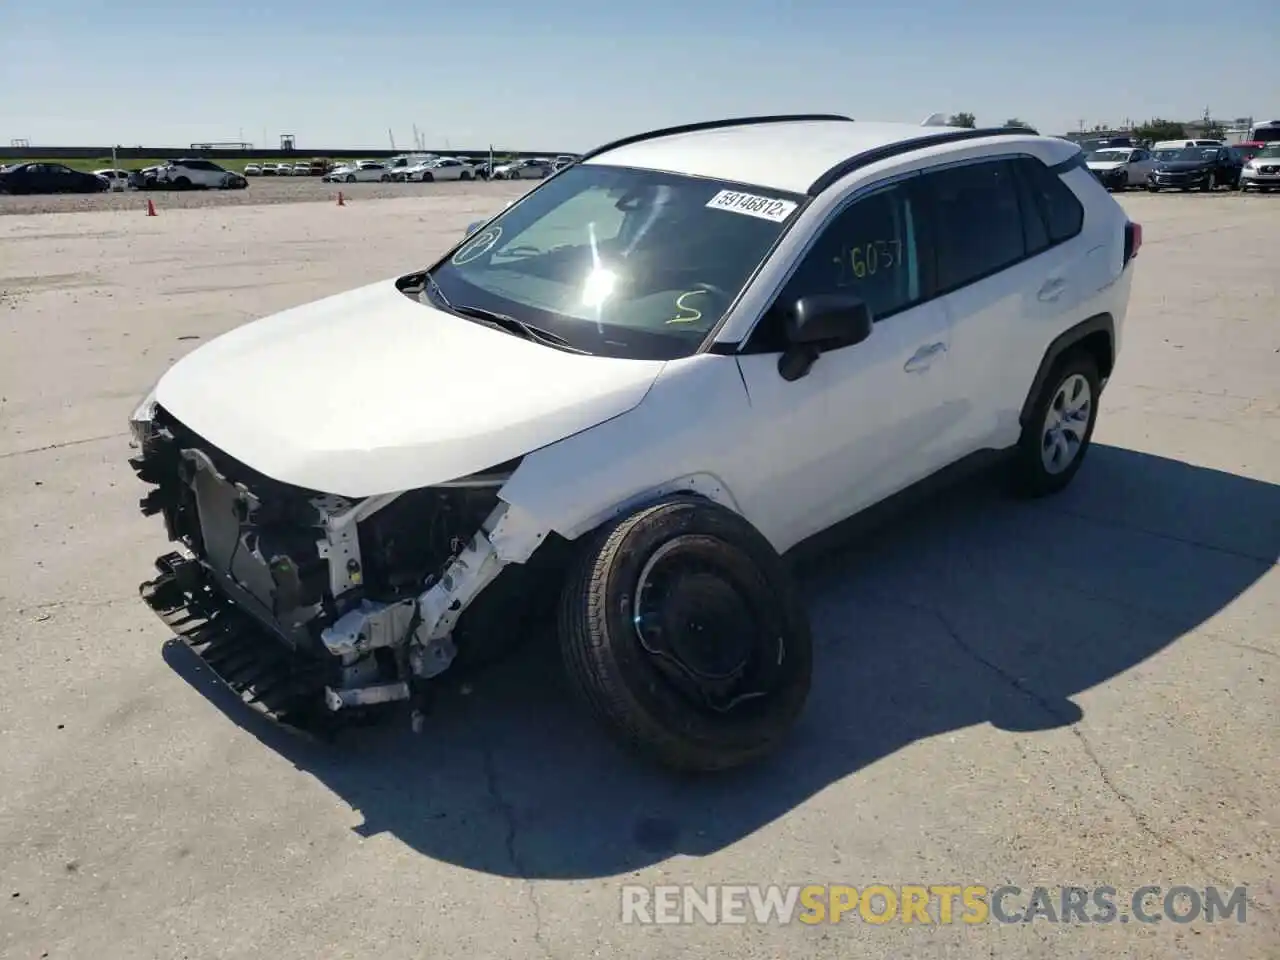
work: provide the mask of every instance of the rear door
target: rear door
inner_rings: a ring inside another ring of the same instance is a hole
[[[952,331],[952,357],[962,413],[948,456],[949,461],[983,449],[1007,447],[1018,440],[1018,417],[1029,381],[1048,341],[1064,327],[1064,318],[1076,313],[1083,293],[1073,281],[1073,266],[1082,253],[1067,241],[1081,232],[1084,211],[1067,186],[1039,160],[1029,157],[1003,157],[969,161],[928,172],[920,179],[928,201],[926,218],[931,246],[936,255],[937,291],[946,309]]]

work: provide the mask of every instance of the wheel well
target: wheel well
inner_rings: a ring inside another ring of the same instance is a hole
[[[1113,346],[1109,333],[1103,330],[1098,330],[1089,334],[1071,348],[1074,351],[1082,351],[1088,354],[1094,359],[1101,377],[1105,379],[1110,376],[1114,365]]]
[[[1025,426],[1033,410],[1036,400],[1053,370],[1063,357],[1070,353],[1082,351],[1091,356],[1096,362],[1100,377],[1104,380],[1110,376],[1114,365],[1114,320],[1109,314],[1104,313],[1091,317],[1062,334],[1050,344],[1043,357],[1024,402],[1019,421]]]

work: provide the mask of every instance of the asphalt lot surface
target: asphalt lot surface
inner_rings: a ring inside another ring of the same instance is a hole
[[[342,184],[323,183],[318,177],[257,178],[249,178],[249,187],[239,190],[147,191],[130,190],[88,195],[0,195],[0,216],[116,210],[145,210],[147,200],[151,199],[159,210],[169,210],[307,202],[334,202],[340,191],[348,200],[362,200],[478,193],[508,196],[511,192],[522,193],[537,181],[509,182],[366,183]]]
[[[1053,500],[1019,505],[979,483],[919,509],[806,579],[819,657],[811,704],[790,747],[764,766],[709,782],[670,778],[615,750],[565,698],[556,665],[535,642],[519,658],[443,698],[420,738],[400,728],[365,730],[335,749],[310,746],[247,715],[191,667],[135,592],[166,545],[160,522],[137,514],[142,488],[128,468],[126,418],[134,403],[176,357],[245,320],[413,268],[507,198],[495,184],[482,191],[412,186],[416,199],[204,209],[0,217],[0,689],[0,955],[9,958],[581,958],[1122,957],[1276,958],[1280,597],[1280,286],[1280,204],[1270,197],[1128,196],[1121,201],[1146,227],[1123,349],[1087,462],[1072,489]],[[1111,885],[1125,895],[1143,884],[1249,886],[1247,923],[871,925],[622,926],[620,884],[737,883]]]

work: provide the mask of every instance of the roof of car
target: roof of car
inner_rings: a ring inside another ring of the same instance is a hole
[[[948,129],[905,123],[817,119],[743,124],[659,135],[611,148],[589,157],[585,162],[645,168],[756,185],[803,194],[827,172],[852,156],[898,144],[937,136]]]

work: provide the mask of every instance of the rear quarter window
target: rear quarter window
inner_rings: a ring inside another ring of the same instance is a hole
[[[1025,183],[1027,192],[1043,221],[1050,245],[1063,242],[1077,235],[1083,229],[1084,209],[1079,200],[1058,174],[1049,169],[1043,162],[1033,158],[1019,158],[1016,162],[1020,179]]]

